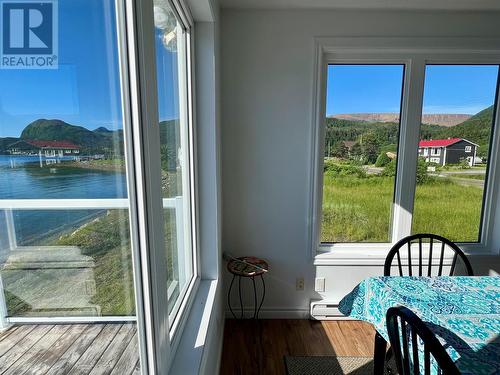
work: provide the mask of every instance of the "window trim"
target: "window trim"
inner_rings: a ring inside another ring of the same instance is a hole
[[[186,34],[185,46],[187,56],[183,79],[187,84],[187,89],[179,93],[184,96],[185,121],[187,120],[189,148],[186,155],[189,166],[189,189],[191,233],[193,257],[193,276],[187,284],[174,321],[170,324],[166,278],[166,258],[164,254],[163,220],[157,220],[162,216],[160,172],[159,128],[141,124],[155,124],[159,121],[157,89],[156,60],[150,58],[155,55],[153,0],[140,0],[132,1],[120,0],[125,4],[120,7],[117,18],[123,18],[120,31],[124,36],[122,57],[128,62],[122,64],[122,73],[126,78],[127,87],[122,90],[128,94],[134,142],[133,162],[136,167],[137,208],[134,213],[137,217],[138,238],[136,271],[138,275],[135,285],[136,293],[141,296],[141,316],[138,316],[141,358],[141,374],[166,374],[171,365],[197,292],[200,283],[198,219],[198,201],[196,159],[196,150],[195,101],[193,55],[194,50],[193,35],[193,20],[187,6],[180,0],[167,0]]]
[[[313,90],[311,141],[310,199],[309,204],[310,217],[309,224],[309,254],[314,259],[320,259],[323,264],[328,257],[333,259],[347,251],[352,256],[366,259],[385,255],[393,244],[399,239],[410,234],[414,201],[416,169],[425,77],[425,66],[431,64],[491,64],[500,65],[500,38],[412,38],[344,37],[336,38],[320,37],[314,39]],[[324,140],[325,134],[324,120],[326,113],[326,86],[328,65],[341,63],[358,64],[406,64],[401,116],[399,149],[406,150],[398,159],[398,167],[393,214],[392,242],[384,244],[368,243],[344,243],[324,244],[320,242],[322,196]],[[498,201],[499,196],[497,192],[500,180],[500,110],[497,109],[491,139],[489,175],[485,188],[481,233],[481,242],[459,244],[465,253],[474,255],[489,254],[498,254],[500,250],[492,248],[494,244],[500,242],[500,238],[495,237],[494,213],[500,205]],[[497,94],[496,109],[500,108],[500,98]],[[377,248],[377,254],[369,253]]]

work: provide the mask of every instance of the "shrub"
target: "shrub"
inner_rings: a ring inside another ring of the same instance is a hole
[[[424,159],[420,158],[418,158],[417,168],[416,173],[416,183],[418,184],[422,184],[429,181],[429,177],[427,169],[428,165],[428,164]]]
[[[375,164],[376,167],[384,167],[391,162],[391,158],[388,157],[386,152],[381,152],[376,161]]]
[[[471,167],[468,160],[465,158],[464,158],[460,160],[460,164],[459,164],[461,169],[470,169]]]
[[[359,178],[365,178],[366,174],[365,170],[361,167],[356,165],[348,164],[342,164],[336,163],[331,160],[325,160],[324,165],[324,172],[330,176],[334,177],[355,176]]]
[[[382,176],[390,177],[394,177],[396,174],[397,167],[397,163],[396,159],[392,159],[384,168],[384,169],[382,172]]]

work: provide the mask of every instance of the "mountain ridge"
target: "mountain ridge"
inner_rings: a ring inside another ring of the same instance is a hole
[[[343,120],[355,121],[376,122],[384,123],[399,122],[399,113],[391,113],[355,113],[343,114],[329,115],[328,118],[335,118]],[[449,127],[456,126],[474,116],[469,114],[423,114],[422,123],[432,125],[436,125]]]

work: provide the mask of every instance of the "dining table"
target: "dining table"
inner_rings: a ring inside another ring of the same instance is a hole
[[[384,374],[388,336],[386,324],[386,312],[390,307],[403,306],[413,311],[431,330],[442,344],[462,375],[487,375],[500,374],[500,276],[447,276],[433,277],[411,276],[382,276],[366,278],[339,302],[339,311],[349,317],[369,322],[376,328],[374,354],[374,375]]]

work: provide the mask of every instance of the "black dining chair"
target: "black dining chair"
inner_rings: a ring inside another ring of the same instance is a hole
[[[393,349],[398,372],[399,375],[421,374],[422,368],[425,375],[431,375],[431,357],[436,365],[438,374],[449,375],[461,374],[460,372],[438,339],[419,317],[406,307],[392,307],[387,312],[386,319],[387,329],[391,346]],[[419,357],[419,345],[423,352]],[[424,363],[419,363],[422,358]]]
[[[463,251],[454,243],[446,238],[438,235],[426,233],[416,234],[403,238],[394,245],[389,252],[386,258],[384,268],[384,276],[391,276],[391,269],[395,257],[396,257],[399,272],[399,276],[443,276],[444,256],[448,248],[454,252],[451,266],[449,270],[449,276],[454,275],[458,259],[463,263],[467,276],[473,276],[473,271],[471,265]],[[405,275],[403,271],[402,256],[404,251],[407,258],[407,274]],[[424,254],[424,244],[428,244],[428,254]],[[418,274],[413,275],[415,266],[418,266]],[[432,269],[434,265],[438,272],[433,274]],[[426,267],[427,273],[423,272]],[[415,249],[418,248],[418,253]]]

